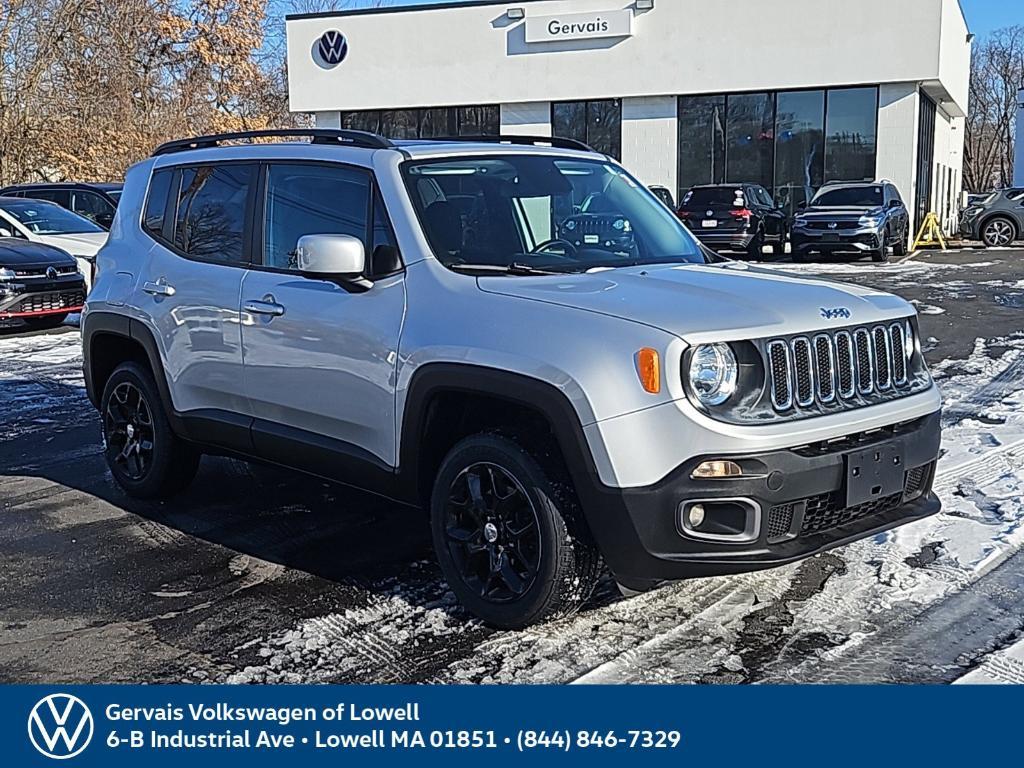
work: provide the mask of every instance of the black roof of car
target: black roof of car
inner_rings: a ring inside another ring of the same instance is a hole
[[[83,189],[97,189],[103,191],[117,190],[123,188],[123,183],[119,182],[70,182],[35,182],[11,185],[0,190],[0,193],[13,190],[24,191],[36,189],[72,188]]]

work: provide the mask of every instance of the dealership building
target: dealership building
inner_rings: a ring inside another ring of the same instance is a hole
[[[315,114],[317,126],[366,129],[400,139],[493,133],[577,138],[618,159],[646,184],[666,186],[677,196],[696,183],[759,182],[790,210],[828,181],[886,178],[894,182],[918,221],[931,210],[953,229],[961,181],[972,38],[957,0],[729,0],[525,0],[383,7],[287,17],[290,109]]]

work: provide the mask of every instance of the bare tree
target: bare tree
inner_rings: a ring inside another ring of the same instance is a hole
[[[973,51],[970,92],[970,108],[968,117],[965,150],[964,183],[968,190],[979,192],[1008,186],[1012,183],[1014,155],[1014,123],[1017,111],[1019,89],[1024,87],[1024,26],[1014,26],[996,31]]]

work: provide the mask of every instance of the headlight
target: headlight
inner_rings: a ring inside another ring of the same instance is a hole
[[[859,220],[859,225],[862,227],[872,228],[876,228],[880,226],[881,222],[879,218],[874,217],[870,216],[862,216]]]
[[[724,403],[737,389],[738,367],[735,355],[727,344],[711,344],[698,346],[691,355],[688,374],[689,386],[701,403],[712,406]]]
[[[16,274],[13,270],[6,268],[0,268],[0,280],[12,280],[16,278]]]

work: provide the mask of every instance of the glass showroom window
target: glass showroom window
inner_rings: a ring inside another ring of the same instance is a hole
[[[692,185],[725,183],[725,154],[726,150],[725,125],[726,96],[698,96],[679,98],[679,178],[680,188],[679,199]]]
[[[825,91],[809,91],[780,92],[777,97],[775,140],[775,178],[774,197],[776,202],[792,215],[799,204],[808,202],[823,182],[824,160]]]
[[[727,152],[727,182],[751,182],[771,189],[773,181],[774,133],[774,95],[769,93],[728,95],[726,118]]]
[[[878,103],[878,88],[829,89],[827,96],[826,124],[825,181],[842,180],[874,180],[876,165],[876,146]]]
[[[500,111],[498,105],[481,105],[483,106],[352,112],[342,113],[341,126],[346,129],[367,131],[398,139],[432,138],[463,135],[498,135],[500,131]]]
[[[601,101],[555,103],[552,107],[552,125],[554,135],[583,141],[597,151],[617,159],[621,158],[621,104],[619,100],[600,100]]]

